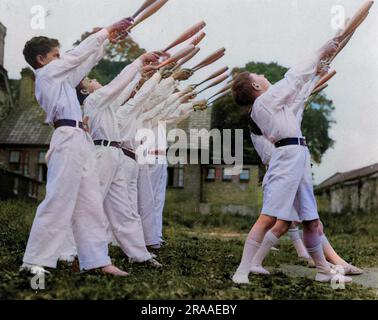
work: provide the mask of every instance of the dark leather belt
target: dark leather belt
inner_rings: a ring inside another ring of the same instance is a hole
[[[95,140],[94,143],[96,146],[113,147],[117,148],[121,148],[121,143],[119,142],[104,140]]]
[[[306,147],[307,147],[307,144],[305,139],[303,138],[285,138],[287,139],[283,139],[275,143],[276,148],[278,148],[291,145],[300,145]]]
[[[136,160],[136,156],[134,152],[130,150],[122,148],[123,153],[128,157],[134,160],[135,162]]]
[[[82,122],[80,122],[73,120],[66,119],[62,119],[54,122],[54,128],[56,129],[60,127],[66,126],[71,127],[77,127],[83,130],[85,130],[84,126]]]

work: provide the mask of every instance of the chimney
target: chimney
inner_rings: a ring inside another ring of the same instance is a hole
[[[5,26],[4,25],[0,23],[0,65],[3,66],[4,66],[4,48],[5,44],[6,30],[7,30]]]
[[[28,68],[24,68],[21,72],[20,88],[19,105],[22,107],[26,107],[30,105],[35,103],[36,99],[35,98],[35,76],[32,70]]]

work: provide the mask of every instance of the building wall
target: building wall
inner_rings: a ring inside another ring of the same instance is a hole
[[[0,168],[0,181],[1,179],[0,188],[0,199],[1,201],[14,198],[19,198],[37,201],[43,200],[42,199],[44,191],[44,186],[39,182],[33,179],[22,176],[8,171]]]
[[[8,147],[4,147],[0,148],[0,166],[9,170],[12,170],[12,163],[11,165],[9,161],[10,159],[10,155],[11,151],[19,151],[28,152],[29,154],[29,159],[28,163],[29,169],[29,174],[28,176],[33,179],[38,179],[39,169],[39,153],[42,152],[47,152],[47,148],[42,147],[40,148],[29,148],[13,146],[6,146]]]
[[[200,189],[201,191],[201,165],[185,165],[184,170],[184,188],[178,188],[168,187],[166,197],[165,213],[169,215],[169,214],[174,212],[183,213],[199,213],[201,196]]]
[[[250,169],[250,180],[247,182],[241,182],[238,176],[233,176],[232,181],[222,181],[222,169],[227,166],[208,166],[211,167],[216,167],[216,177],[215,181],[206,181],[207,171],[207,166],[193,165],[186,165],[184,168],[184,188],[176,188],[168,187],[166,200],[165,211],[166,216],[174,212],[178,213],[195,214],[199,213],[204,214],[219,213],[249,215],[254,216],[260,213],[262,202],[262,191],[259,182],[259,170],[258,166],[243,166]]]
[[[209,205],[202,205],[204,211],[248,215],[254,216],[259,214],[261,209],[262,191],[261,187],[259,184],[259,166],[246,165],[243,167],[250,170],[250,177],[249,181],[241,181],[238,175],[232,177],[232,181],[223,181],[222,176],[222,169],[227,168],[227,166],[216,166],[216,176],[215,181],[206,181],[206,174],[202,177],[204,185],[203,190],[203,203]]]
[[[377,175],[365,177],[355,181],[337,185],[317,193],[317,198],[320,211],[325,211],[337,214],[362,212],[367,213],[378,211],[378,184]]]

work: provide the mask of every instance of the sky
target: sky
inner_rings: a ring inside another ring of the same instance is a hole
[[[194,23],[204,20],[207,24],[206,30],[207,38],[200,44],[201,52],[193,60],[189,67],[221,47],[225,47],[227,51],[223,59],[195,76],[191,81],[203,80],[212,72],[226,65],[231,68],[244,66],[249,61],[274,62],[289,67],[310,53],[316,50],[335,34],[335,26],[342,8],[347,16],[352,16],[364,1],[360,0],[170,0],[159,12],[137,27],[132,33],[134,40],[147,50],[155,50],[163,48]],[[350,43],[340,55],[332,66],[338,73],[324,93],[333,100],[336,109],[333,114],[333,118],[336,122],[329,133],[336,143],[324,156],[321,165],[314,167],[315,181],[320,182],[334,173],[352,170],[378,162],[378,18],[378,4],[371,9],[370,16],[359,29]],[[5,58],[5,66],[11,79],[20,79],[20,70],[27,66],[22,55],[23,46],[32,36],[41,35],[57,38],[61,41],[63,51],[69,50],[82,33],[96,26],[106,26],[119,19],[133,14],[143,1],[135,0],[0,0],[0,22],[7,27]],[[31,22],[35,15],[32,11],[33,6],[41,6],[46,10],[45,29],[33,29]]]

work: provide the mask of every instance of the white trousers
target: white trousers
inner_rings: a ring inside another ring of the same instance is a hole
[[[167,168],[168,168],[167,164],[155,164],[153,165],[149,165],[149,170],[152,187],[154,195],[155,209],[156,227],[158,236],[160,241],[162,241],[163,235],[162,237],[163,221],[163,213],[165,202],[167,182]]]
[[[148,251],[145,243],[142,222],[137,210],[137,182],[138,166],[136,162],[123,154],[122,150],[116,148],[99,146],[96,150],[97,163],[96,165],[100,180],[100,187],[104,202],[104,208],[113,235],[118,244],[127,256],[137,262],[143,262],[151,259],[152,257]]]
[[[155,200],[153,188],[150,175],[149,166],[148,164],[139,165],[138,188],[138,209],[142,222],[146,244],[147,246],[160,244],[160,239],[156,221],[155,206]]]
[[[44,201],[38,207],[31,231],[23,260],[25,263],[55,268],[60,255],[62,246],[66,240],[71,228],[76,242],[81,270],[87,270],[110,265],[111,261],[108,255],[108,245],[106,239],[106,221],[103,209],[98,177],[95,167],[95,152],[93,144],[89,135],[79,128],[61,127],[54,132],[46,158],[48,167],[46,194]]]

